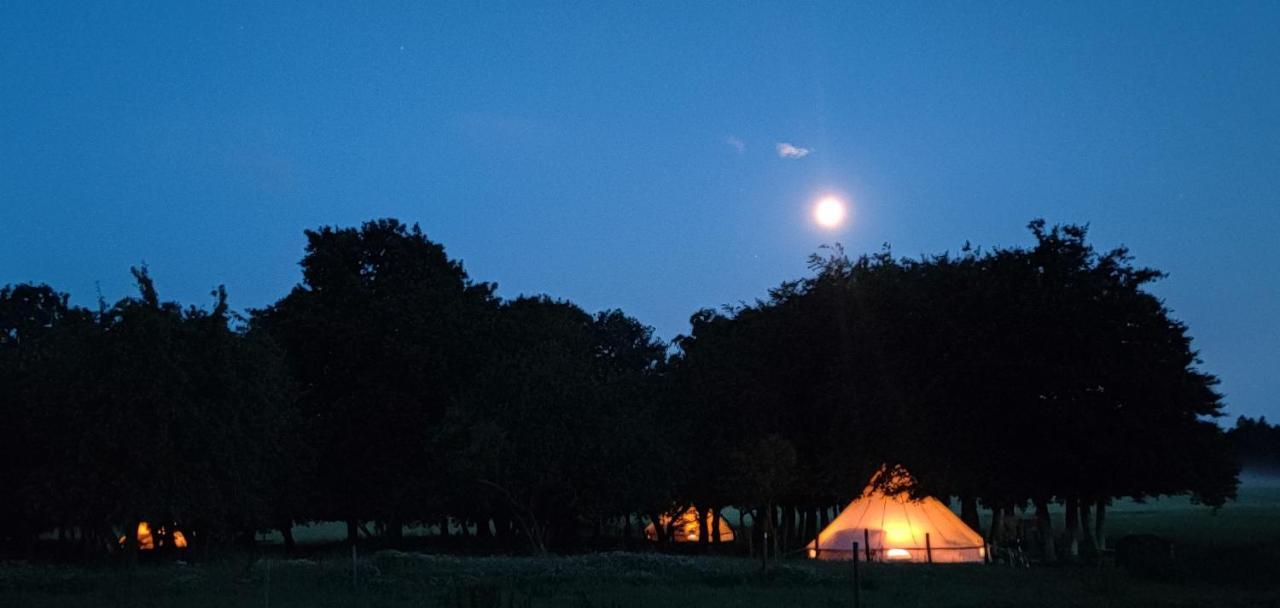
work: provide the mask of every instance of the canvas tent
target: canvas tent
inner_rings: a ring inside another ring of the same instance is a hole
[[[670,540],[674,542],[697,542],[699,538],[699,532],[698,511],[691,507],[675,518],[674,524],[672,515],[666,514],[660,516],[660,524],[672,531]],[[719,542],[731,542],[734,538],[734,532],[724,518],[719,517]],[[650,523],[645,529],[645,535],[648,540],[657,541],[658,535],[654,524]],[[712,523],[712,518],[708,514],[706,523],[709,533]],[[712,542],[715,536],[711,536],[707,542]]]
[[[187,541],[182,531],[175,529],[169,534],[163,526],[153,535],[150,524],[144,520],[137,525],[136,536],[139,550],[152,550],[160,546],[165,546],[166,537],[171,541],[174,548],[182,549],[187,547]],[[118,543],[123,546],[126,541],[126,536],[121,536]]]
[[[910,483],[910,476],[901,468],[881,468],[861,497],[851,503],[819,534],[818,538],[807,545],[810,558],[833,560],[854,560],[853,542],[859,543],[858,560],[913,562],[982,562],[985,558],[985,546],[982,536],[970,528],[949,507],[931,497],[913,501],[904,490],[894,491]],[[884,475],[891,475],[888,493],[877,489],[879,478]]]

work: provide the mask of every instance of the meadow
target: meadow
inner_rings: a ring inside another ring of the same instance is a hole
[[[424,552],[375,551],[358,557],[354,573],[349,552],[324,544],[333,528],[322,525],[299,531],[299,537],[318,544],[302,557],[288,558],[270,548],[191,561],[148,561],[132,567],[113,562],[74,565],[44,562],[5,562],[0,565],[0,606],[116,606],[129,607],[298,606],[369,607],[380,606],[509,607],[754,606],[853,606],[852,565],[795,559],[778,561],[763,575],[758,561],[742,557],[667,555],[651,552],[611,552],[537,558],[514,556],[462,556]],[[1156,534],[1175,541],[1176,564],[1160,573],[1135,576],[1112,563],[1017,568],[1001,565],[861,565],[861,606],[1280,606],[1280,486],[1252,483],[1242,488],[1239,499],[1216,511],[1178,499],[1117,504],[1109,515],[1108,535],[1113,541],[1127,534]]]

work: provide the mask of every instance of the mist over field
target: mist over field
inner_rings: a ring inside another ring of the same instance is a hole
[[[1240,475],[1240,481],[1241,491],[1246,493],[1251,489],[1273,489],[1280,490],[1280,471],[1265,469],[1253,469],[1245,468]]]

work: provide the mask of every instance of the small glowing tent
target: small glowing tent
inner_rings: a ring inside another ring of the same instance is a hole
[[[807,545],[809,557],[818,559],[917,562],[983,562],[985,557],[985,545],[982,536],[970,528],[949,507],[931,497],[913,501],[904,488],[911,483],[909,475],[900,466],[893,469],[882,468],[873,478],[861,497],[851,503],[820,533],[816,542],[812,541]],[[882,475],[893,475],[888,481],[889,493],[877,489]],[[853,542],[859,543],[859,555],[853,555]]]
[[[666,528],[672,530],[671,541],[676,542],[697,542],[699,538],[699,514],[697,509],[691,507],[683,513],[672,524],[673,516],[666,514],[660,516],[660,524]],[[719,539],[721,543],[734,541],[734,532],[724,518],[719,517]],[[645,529],[646,538],[651,541],[658,541],[658,535],[654,524],[650,523]],[[708,514],[706,524],[709,530],[714,519]],[[708,539],[708,541],[714,542],[714,536]]]
[[[159,546],[163,546],[167,537],[172,543],[173,547],[181,549],[187,547],[187,542],[184,533],[175,528],[171,533],[167,533],[164,527],[159,528],[157,535],[153,535],[149,522],[143,521],[137,525],[136,536],[139,550],[152,550]],[[123,546],[126,541],[126,536],[121,536],[118,543]]]

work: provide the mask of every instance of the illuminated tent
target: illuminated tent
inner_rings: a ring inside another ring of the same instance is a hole
[[[844,509],[834,521],[819,533],[816,548],[813,540],[807,545],[810,558],[833,560],[853,560],[853,542],[859,543],[858,560],[916,562],[983,562],[985,557],[985,545],[982,536],[969,527],[948,507],[932,497],[912,501],[905,489],[911,482],[910,476],[900,467],[892,469],[883,468],[875,475],[861,497]],[[882,475],[891,475],[888,494],[876,488]]]
[[[672,526],[672,516],[665,514],[661,516],[659,523],[665,527],[672,530],[671,541],[676,542],[697,542],[699,538],[699,532],[698,511],[692,507],[682,513]],[[724,518],[720,516],[719,521],[720,542],[731,542],[734,538],[734,532]],[[645,535],[648,540],[658,541],[657,531],[654,524],[650,523],[645,529]],[[711,529],[712,519],[708,514],[707,519],[707,528]],[[713,542],[715,536],[711,536],[707,542]]]
[[[166,533],[164,526],[157,530],[157,534],[153,535],[150,525],[147,521],[142,521],[137,525],[136,536],[139,550],[152,550],[160,546],[165,546],[166,537],[171,542],[174,548],[187,548],[187,541],[184,534],[176,528],[170,533]],[[126,536],[120,536],[119,544],[124,545],[126,540]]]

